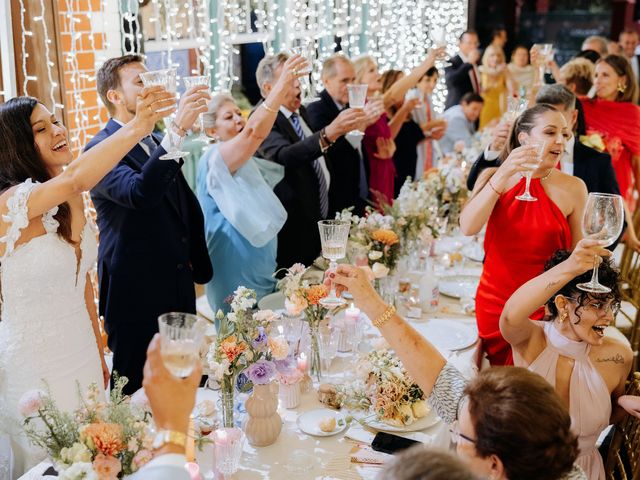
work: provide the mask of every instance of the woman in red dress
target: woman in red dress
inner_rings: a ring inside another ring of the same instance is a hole
[[[587,134],[596,134],[602,137],[607,151],[611,156],[621,194],[632,212],[634,209],[633,189],[640,191],[640,107],[634,104],[638,96],[638,88],[632,68],[626,58],[616,55],[609,55],[596,63],[594,85],[596,95],[593,99],[585,98],[581,99],[586,121]]]
[[[516,121],[501,157],[500,167],[482,171],[469,201],[461,214],[460,225],[464,235],[475,235],[487,224],[485,240],[485,260],[476,297],[476,313],[479,332],[485,350],[492,365],[513,365],[511,346],[502,338],[499,327],[499,319],[505,303],[516,289],[542,272],[547,259],[558,249],[570,249],[582,238],[581,219],[587,196],[586,186],[581,179],[566,174],[555,168],[564,150],[565,139],[570,134],[565,119],[554,107],[542,103],[525,111]],[[530,186],[530,193],[538,201],[523,201],[515,199],[525,191],[524,172],[531,171],[531,165],[535,165]],[[530,144],[546,142],[539,164],[536,151]]]

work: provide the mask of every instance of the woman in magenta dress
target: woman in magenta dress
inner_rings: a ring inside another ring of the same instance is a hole
[[[513,363],[511,348],[500,333],[499,320],[506,301],[516,289],[542,272],[546,261],[557,249],[570,249],[582,238],[581,219],[588,192],[581,179],[563,173],[555,167],[564,151],[564,140],[569,130],[563,116],[552,106],[540,104],[526,111],[516,120],[509,141],[501,155],[502,160],[499,168],[487,169],[481,174],[471,197],[461,214],[460,225],[464,235],[475,235],[487,224],[485,240],[485,260],[476,298],[476,314],[479,333],[491,365],[509,365]],[[522,201],[515,198],[526,190],[523,174],[532,163],[537,165],[532,176],[530,192],[538,201]],[[525,144],[546,142],[541,162],[537,164],[536,149]]]
[[[399,126],[403,123],[398,119],[389,119],[386,113],[382,113],[376,122],[366,128],[363,140],[363,149],[369,163],[369,189],[377,205],[391,204],[394,198],[395,170],[393,159],[395,148],[394,138],[399,133]],[[382,97],[384,110],[401,102],[409,89],[415,86],[422,77],[434,64],[436,59],[444,54],[444,49],[440,48],[431,50],[424,61],[406,76],[394,83],[391,87]],[[356,72],[356,84],[368,84],[367,98],[371,100],[380,93],[382,87],[381,76],[378,70],[378,66],[374,58],[370,56],[361,56],[354,61]],[[394,124],[398,123],[397,129]]]

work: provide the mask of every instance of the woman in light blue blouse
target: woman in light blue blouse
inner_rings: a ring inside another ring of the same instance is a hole
[[[284,177],[283,167],[267,160],[257,159],[252,156],[271,129],[280,106],[288,96],[296,94],[298,72],[304,69],[305,60],[296,54],[283,64],[280,77],[263,103],[254,112],[246,122],[233,99],[229,94],[216,94],[210,102],[208,111],[205,115],[205,132],[217,141],[200,158],[197,175],[197,195],[204,213],[207,245],[214,271],[214,277],[206,286],[207,299],[212,309],[228,311],[229,305],[223,301],[241,285],[256,290],[258,299],[274,291],[275,281],[273,275],[276,265],[277,234],[286,220],[286,211],[271,189]]]

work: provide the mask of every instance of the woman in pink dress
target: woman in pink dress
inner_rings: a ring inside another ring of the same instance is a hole
[[[595,258],[611,256],[611,252],[603,248],[598,240],[582,239],[572,253],[561,250],[555,253],[547,263],[545,272],[522,286],[512,295],[505,305],[500,321],[501,334],[512,346],[515,365],[526,367],[547,379],[554,387],[569,409],[572,420],[572,428],[578,436],[580,453],[576,462],[587,474],[589,480],[605,480],[603,461],[596,447],[596,441],[604,428],[620,419],[625,410],[617,402],[624,392],[625,382],[631,368],[633,354],[628,344],[605,335],[605,329],[613,322],[620,305],[619,275],[607,258],[600,264],[599,275],[600,282],[612,290],[606,294],[592,294],[578,289],[576,285],[590,280]],[[546,302],[547,315],[543,321],[530,320],[531,316]]]

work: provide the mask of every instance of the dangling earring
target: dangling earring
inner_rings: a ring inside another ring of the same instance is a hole
[[[566,320],[567,316],[568,316],[566,312],[563,312],[560,316],[560,323],[562,323]]]
[[[617,89],[619,93],[623,93],[625,92],[627,87],[621,83],[619,83],[617,87]]]

